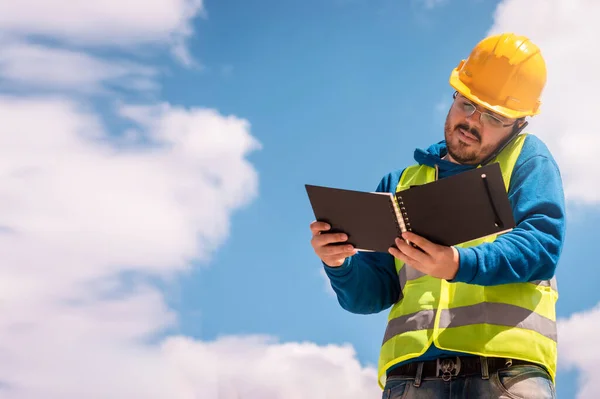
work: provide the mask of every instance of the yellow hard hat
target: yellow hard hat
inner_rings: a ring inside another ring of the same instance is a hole
[[[546,82],[546,65],[539,48],[526,37],[510,33],[503,33],[485,38],[475,46],[466,60],[462,60],[452,72],[450,78],[450,85],[465,97],[478,104],[508,118],[517,118],[539,114],[540,97]]]

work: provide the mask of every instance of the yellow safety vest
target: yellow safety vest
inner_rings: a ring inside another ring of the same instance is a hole
[[[469,353],[474,355],[525,360],[539,364],[546,368],[554,382],[557,362],[557,340],[555,306],[558,296],[555,280],[515,283],[493,286],[481,286],[462,283],[452,283],[424,274],[396,259],[395,263],[403,295],[390,311],[380,353],[378,368],[378,380],[381,387],[385,386],[387,370],[398,363],[413,359],[425,353],[433,342],[439,349]],[[505,185],[508,190],[513,169],[522,148],[526,135],[522,134],[512,141],[494,160],[500,164]],[[436,169],[423,165],[414,165],[407,168],[401,176],[396,191],[401,191],[412,185],[419,185],[434,181],[437,177]],[[494,241],[497,235],[457,245],[457,247],[467,247]]]

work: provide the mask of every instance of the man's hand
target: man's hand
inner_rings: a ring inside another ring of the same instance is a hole
[[[422,251],[408,244],[400,238],[396,238],[395,242],[398,249],[391,247],[388,252],[393,256],[421,272],[436,278],[450,280],[455,277],[459,267],[459,255],[456,248],[435,244],[422,237],[410,232],[405,232],[402,237],[422,249]]]
[[[341,266],[346,258],[355,254],[357,252],[351,244],[344,245],[332,245],[334,244],[343,242],[348,239],[347,235],[343,233],[326,233],[326,231],[330,229],[330,225],[322,222],[315,221],[310,224],[310,227],[312,234],[311,244],[318,257],[327,265],[331,267],[337,267]]]

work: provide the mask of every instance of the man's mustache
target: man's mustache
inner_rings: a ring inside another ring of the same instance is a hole
[[[479,132],[476,128],[468,126],[469,125],[463,124],[458,124],[456,127],[456,129],[460,129],[459,128],[470,133],[477,138],[478,141],[481,141],[481,136]]]

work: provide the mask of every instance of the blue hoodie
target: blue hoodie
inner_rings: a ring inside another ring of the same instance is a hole
[[[460,256],[458,273],[452,281],[485,286],[550,279],[554,276],[565,236],[565,212],[564,195],[559,168],[545,144],[536,136],[528,134],[512,175],[508,194],[517,226],[514,230],[498,237],[494,242],[468,248],[457,248]],[[398,300],[400,288],[393,257],[387,253],[360,252],[346,260],[340,268],[323,265],[342,308],[352,313],[363,314],[377,313],[390,307]],[[427,150],[417,149],[414,153],[415,162],[430,166],[439,165],[439,178],[443,178],[474,167],[452,163],[441,159],[447,152],[445,142],[441,141],[431,146]],[[403,170],[398,170],[385,175],[375,190],[394,193]],[[445,355],[452,356],[463,354],[439,350],[432,344],[428,351],[417,360],[431,360]]]

